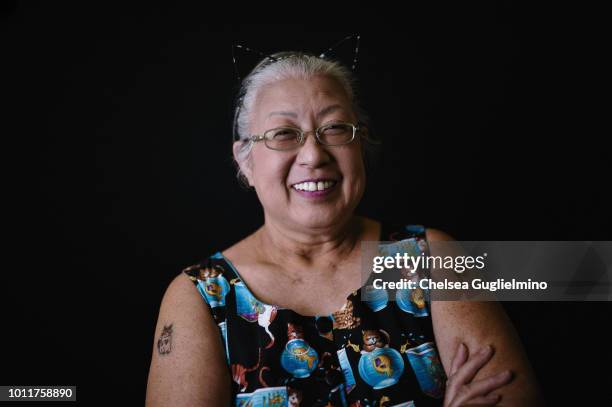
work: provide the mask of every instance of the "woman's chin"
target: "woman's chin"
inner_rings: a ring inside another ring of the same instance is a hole
[[[319,229],[326,229],[340,226],[340,223],[343,219],[343,213],[338,211],[312,210],[308,213],[301,213],[299,217],[296,218],[296,222],[306,228]]]

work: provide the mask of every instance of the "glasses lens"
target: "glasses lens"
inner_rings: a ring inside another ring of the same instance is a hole
[[[323,127],[319,130],[319,135],[321,142],[327,145],[339,145],[346,144],[352,141],[353,137],[353,133],[354,129],[352,125],[343,123],[334,123]]]
[[[290,149],[295,148],[298,144],[298,140],[300,133],[298,130],[290,128],[280,128],[271,130],[265,133],[265,140],[266,146],[273,149],[282,150]]]

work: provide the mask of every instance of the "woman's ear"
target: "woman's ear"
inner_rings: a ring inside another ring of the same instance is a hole
[[[243,175],[248,186],[252,187],[253,185],[251,181],[252,171],[248,155],[241,151],[244,147],[244,141],[235,141],[233,144],[233,156],[235,161],[239,167],[241,174]]]

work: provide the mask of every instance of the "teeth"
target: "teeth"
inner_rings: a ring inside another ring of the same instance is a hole
[[[293,185],[293,188],[297,190],[308,191],[321,191],[329,188],[335,184],[335,181],[321,181],[317,182],[305,182]]]

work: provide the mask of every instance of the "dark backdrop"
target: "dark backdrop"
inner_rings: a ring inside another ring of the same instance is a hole
[[[369,189],[359,212],[372,217],[399,219],[441,229],[461,240],[610,240],[609,153],[602,144],[610,132],[601,128],[605,105],[599,103],[601,54],[590,48],[596,32],[574,12],[487,2],[477,7],[382,18],[363,12],[356,19],[315,19],[309,24],[290,25],[212,24],[231,20],[188,9],[83,9],[65,6],[5,4],[1,21],[2,93],[9,106],[3,110],[2,153],[5,244],[2,277],[2,315],[0,384],[76,384],[82,404],[115,403],[119,395],[142,405],[158,307],[166,285],[182,268],[252,232],[263,220],[254,194],[239,188],[231,162],[231,100],[236,81],[229,47],[233,40],[269,53],[287,48],[319,51],[357,30],[362,36],[358,73],[364,102],[385,145],[378,170],[371,175]],[[549,400],[561,405],[609,398],[609,319],[609,303],[506,303],[506,307],[519,332]],[[253,67],[246,56],[241,69]]]

